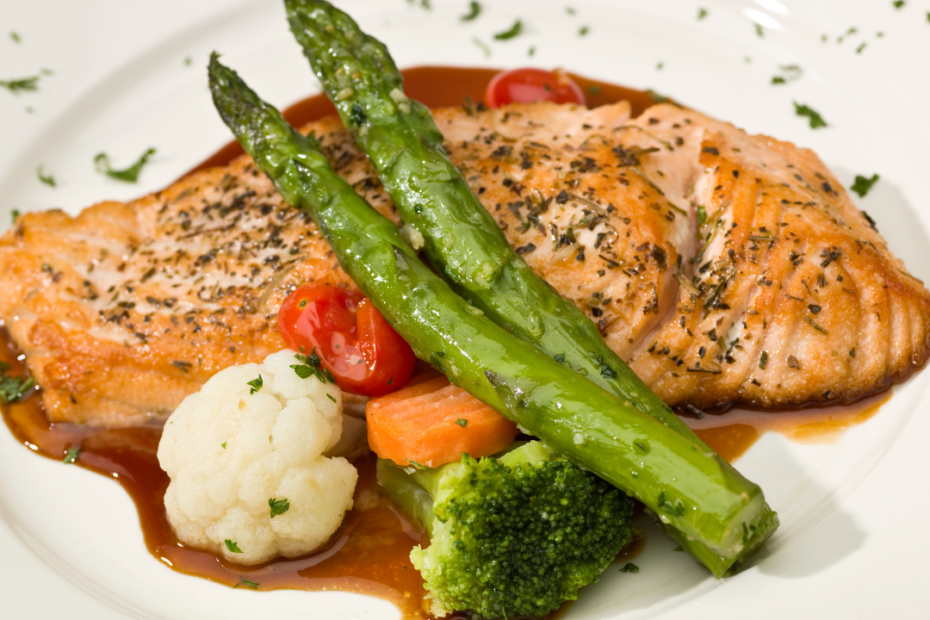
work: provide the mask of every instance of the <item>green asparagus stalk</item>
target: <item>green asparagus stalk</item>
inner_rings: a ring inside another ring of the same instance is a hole
[[[384,44],[361,31],[351,17],[322,0],[285,0],[291,29],[344,122],[372,162],[405,222],[419,233],[426,255],[444,278],[494,322],[547,354],[708,450],[712,450],[690,430],[607,345],[592,322],[569,301],[562,298],[515,253],[501,231],[442,148],[442,137],[428,109],[404,95],[402,78]],[[730,568],[734,561],[719,557],[696,542],[684,538],[681,545],[719,577]],[[766,504],[764,525],[747,538],[747,549],[759,548],[778,526],[777,516]]]
[[[741,476],[720,457],[574,373],[500,327],[455,292],[419,260],[392,223],[378,213],[333,171],[316,141],[293,130],[275,109],[261,101],[234,72],[222,66],[214,55],[210,65],[210,82],[216,108],[242,145],[290,204],[308,211],[330,243],[341,265],[421,359],[428,360],[457,384],[545,443],[644,503],[665,524],[728,559],[737,559],[749,543],[745,533],[758,526],[765,504],[761,489]]]

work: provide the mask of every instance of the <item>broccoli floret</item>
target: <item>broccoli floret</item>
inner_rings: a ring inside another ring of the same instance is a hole
[[[440,617],[455,611],[473,611],[487,618],[543,615],[559,607],[563,601],[576,599],[580,587],[597,581],[601,573],[631,539],[632,500],[612,486],[564,458],[548,452],[539,442],[529,442],[498,458],[490,457],[477,460],[464,455],[461,461],[435,469],[409,473],[387,461],[379,461],[378,478],[385,490],[409,513],[421,521],[429,534],[430,544],[426,548],[414,547],[410,558],[423,577],[433,613]]]

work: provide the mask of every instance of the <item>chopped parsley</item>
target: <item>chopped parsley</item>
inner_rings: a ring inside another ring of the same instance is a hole
[[[67,449],[64,457],[61,463],[68,464],[73,464],[79,457],[81,451],[81,447],[82,446],[78,445]]]
[[[53,175],[51,174],[44,174],[43,170],[43,166],[39,166],[36,172],[38,180],[43,183],[51,187],[56,187],[57,183]]]
[[[479,2],[472,0],[470,3],[470,9],[469,13],[460,17],[460,21],[471,21],[475,19],[480,15],[482,8]]]
[[[510,29],[493,35],[493,38],[500,41],[513,39],[514,38],[521,34],[523,27],[522,21],[518,18],[511,27]]]
[[[601,91],[601,87],[597,85],[592,85],[588,86],[587,90],[590,95],[598,95]]]
[[[768,355],[767,351],[762,351],[759,362],[759,368],[763,370],[765,370],[767,366],[768,359]]]
[[[816,129],[822,127],[827,127],[828,125],[819,113],[806,105],[793,102],[795,107],[795,112],[797,116],[809,118],[809,124],[812,129]]]
[[[331,395],[332,394],[326,393],[327,398],[329,398],[333,403],[337,402],[336,398]]]
[[[191,56],[187,56],[184,60],[185,67],[186,66],[191,66],[193,60]]]
[[[667,514],[678,517],[684,515],[685,511],[685,507],[681,499],[676,499],[674,503],[667,500],[664,492],[661,492],[658,501],[658,508]]]
[[[708,16],[708,12],[705,8],[701,7],[698,12],[697,18],[699,21],[704,19]]]
[[[529,57],[533,57],[535,54],[536,49],[535,46],[531,46],[528,51],[528,55]]]
[[[112,168],[107,154],[100,152],[94,159],[95,166],[97,171],[110,177],[117,180],[133,183],[137,182],[142,169],[150,159],[157,151],[153,148],[149,148],[142,154],[134,164],[129,167],[122,170],[117,170]]]
[[[880,178],[878,174],[873,174],[871,178],[868,178],[861,175],[856,175],[854,184],[849,188],[861,198],[865,197],[872,187]]]
[[[21,38],[19,34],[15,31],[11,31],[9,34],[10,38],[17,44],[21,42]]]
[[[661,94],[650,88],[646,91],[650,96],[656,103],[663,103],[669,100],[669,97]]]
[[[274,518],[287,512],[290,508],[289,501],[286,499],[277,500],[277,499],[272,498],[267,501],[270,507],[270,518]]]
[[[658,70],[662,70],[664,67],[664,62],[661,62],[661,61],[657,63],[656,68]]]
[[[485,56],[488,57],[491,55],[491,51],[489,47],[482,41],[478,38],[474,36],[473,41],[483,52]]]
[[[239,547],[238,548],[237,542],[233,541],[229,539],[225,539],[224,542],[227,549],[232,553],[243,553]]]
[[[259,376],[255,379],[246,383],[250,386],[250,395],[251,395],[259,391],[263,386],[263,378],[259,373]]]
[[[0,401],[5,405],[18,401],[34,384],[34,378],[18,377],[12,377],[5,374],[10,364],[0,362]]]
[[[905,0],[896,0],[892,2],[894,8],[899,9],[903,7],[906,3]]]
[[[867,43],[863,42],[856,49],[856,53],[859,54],[864,50],[867,45]]]
[[[335,379],[329,370],[321,367],[321,360],[314,347],[309,356],[298,354],[294,357],[303,364],[290,366],[300,378],[305,379],[314,376],[322,383],[332,382],[335,383]]]
[[[772,84],[784,84],[790,81],[794,81],[800,78],[803,72],[800,66],[796,65],[783,65],[779,67],[784,75],[778,75],[773,77],[771,81]]]
[[[12,221],[15,225],[15,223],[17,219],[21,214],[21,212],[17,209],[13,209],[11,213]]]
[[[763,38],[764,36],[764,32],[763,28],[760,24],[756,23],[755,26],[755,30],[758,37]]]
[[[246,579],[240,575],[240,579],[241,581],[237,584],[233,586],[234,589],[240,587],[238,586],[247,587],[253,589],[258,589],[259,585],[258,583]]]
[[[629,573],[639,573],[639,567],[631,562],[627,562],[624,566],[619,569],[620,572]]]
[[[698,227],[701,227],[706,221],[707,217],[706,212],[706,208],[702,205],[698,205],[696,211],[696,222]]]
[[[38,90],[38,81],[41,77],[37,75],[28,77],[10,80],[0,80],[0,87],[3,87],[7,89],[12,93],[17,95],[22,92],[33,92]]]
[[[426,10],[432,10],[431,0],[421,0],[418,5]],[[415,0],[408,0],[408,4],[414,5],[416,4]]]
[[[570,6],[565,8],[566,13],[567,13],[570,15],[574,15],[576,14],[576,10],[572,7],[571,8]]]
[[[589,34],[590,30],[589,26],[585,25],[585,26],[580,27],[578,32],[579,36],[583,37]]]
[[[227,442],[223,442],[221,445],[224,450],[225,450],[227,446]]]
[[[468,420],[463,418],[460,418],[455,421],[455,425],[456,424],[463,428],[466,428],[468,424]]]

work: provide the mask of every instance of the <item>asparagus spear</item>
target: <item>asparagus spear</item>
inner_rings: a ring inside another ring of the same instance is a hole
[[[295,132],[275,109],[261,101],[234,72],[222,66],[214,54],[210,66],[210,84],[216,106],[229,128],[290,204],[308,210],[331,245],[341,265],[421,359],[428,360],[459,385],[544,442],[551,449],[565,455],[646,504],[662,522],[728,559],[738,558],[749,542],[744,533],[757,527],[765,504],[761,488],[745,479],[717,455],[572,372],[498,326],[464,300],[419,260],[415,252],[404,243],[397,228],[354,192],[331,168],[315,139]]]
[[[745,479],[717,455],[580,377],[498,326],[464,300],[419,260],[392,222],[379,214],[332,170],[315,139],[298,134],[274,108],[262,102],[234,72],[221,65],[214,54],[210,64],[210,84],[217,109],[236,137],[289,203],[309,212],[331,245],[341,265],[400,334],[411,344],[415,353],[446,373],[449,379],[541,439],[552,449],[565,455],[646,504],[662,522],[733,562],[747,546],[744,532],[757,526],[765,501],[760,488]]]
[[[291,29],[344,122],[372,162],[406,223],[420,232],[425,253],[444,278],[494,322],[626,401],[707,450],[711,450],[646,386],[603,340],[594,324],[569,301],[562,298],[515,253],[491,216],[477,199],[456,167],[450,162],[442,147],[442,137],[427,108],[404,95],[402,78],[384,44],[361,31],[351,17],[322,0],[285,0]],[[734,561],[717,556],[699,543],[676,536],[687,551],[719,577],[729,569]],[[777,515],[765,504],[763,524],[747,538],[747,548],[756,549],[778,528]]]

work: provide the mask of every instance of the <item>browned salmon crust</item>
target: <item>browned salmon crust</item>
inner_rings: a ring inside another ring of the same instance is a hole
[[[884,241],[813,152],[763,136],[754,136],[685,108],[660,104],[631,120],[627,103],[588,110],[570,105],[532,104],[479,112],[450,108],[434,111],[451,157],[515,247],[539,274],[589,315],[614,350],[667,402],[707,408],[737,404],[770,407],[856,399],[903,379],[924,363],[930,351],[930,294],[887,249]],[[300,283],[323,279],[353,287],[315,226],[305,215],[287,205],[245,155],[228,166],[194,174],[160,192],[129,203],[101,202],[73,218],[59,211],[25,214],[0,241],[0,316],[25,354],[52,420],[120,426],[165,416],[216,372],[233,364],[256,361],[283,347],[275,317],[284,297]],[[320,136],[336,169],[381,212],[398,222],[393,206],[367,161],[337,120],[330,117],[303,128]]]

